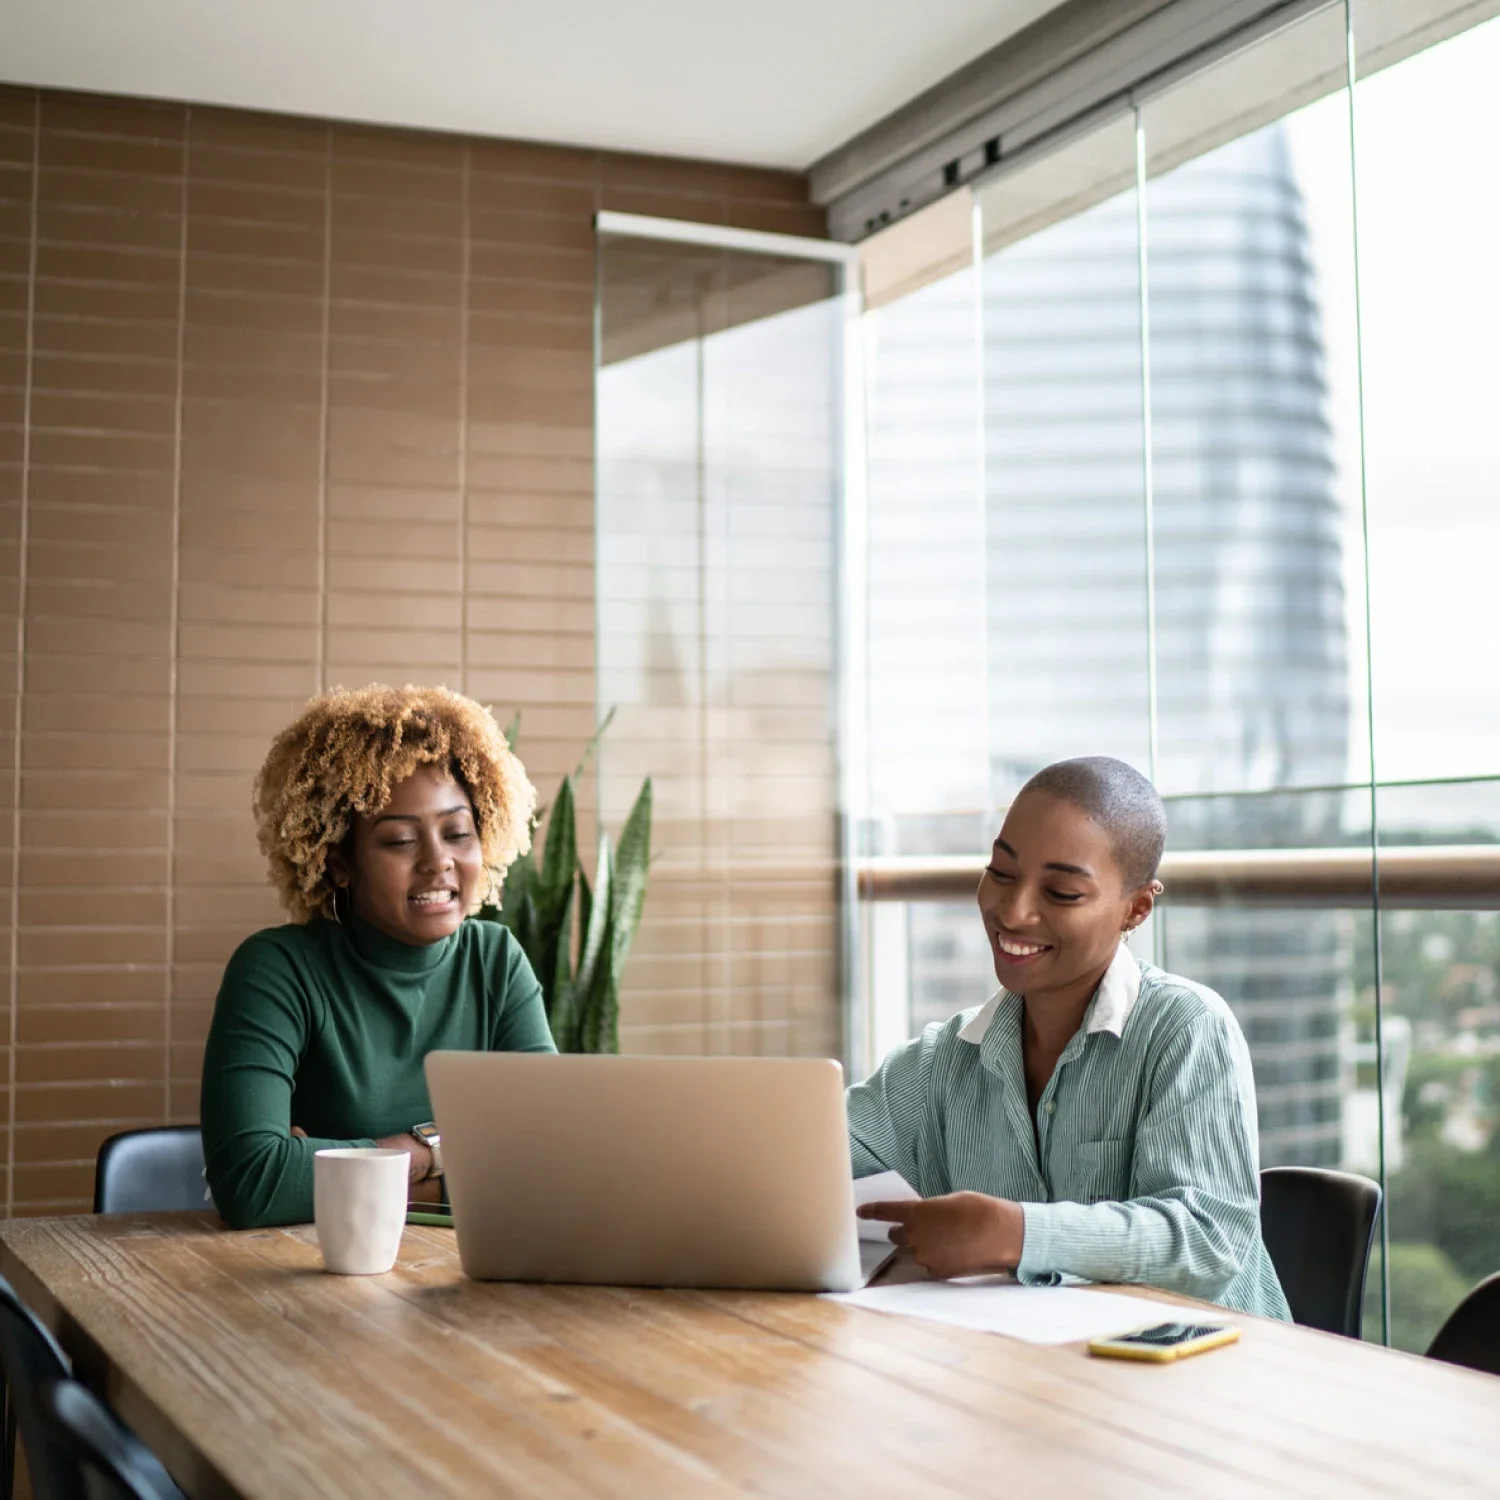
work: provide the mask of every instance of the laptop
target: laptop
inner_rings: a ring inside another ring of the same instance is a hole
[[[891,1257],[891,1245],[857,1239],[841,1066],[823,1059],[671,1058],[434,1051],[425,1063],[463,1271],[473,1279],[675,1287],[847,1292],[860,1286]]]

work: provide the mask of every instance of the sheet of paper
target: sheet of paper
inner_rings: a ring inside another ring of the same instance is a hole
[[[895,1247],[888,1242],[861,1239],[858,1243],[861,1271],[861,1286],[866,1285],[898,1253]]]
[[[829,1294],[830,1300],[883,1313],[915,1317],[1041,1344],[1057,1344],[1115,1336],[1161,1322],[1175,1322],[1194,1315],[1181,1306],[1073,1287],[1025,1287],[1008,1278],[990,1277],[948,1281],[926,1281],[873,1287],[851,1293]]]
[[[889,1171],[854,1180],[854,1198],[856,1209],[866,1203],[881,1201],[907,1201],[921,1197],[898,1172]],[[889,1241],[891,1225],[887,1222],[858,1219],[857,1223],[859,1239]]]

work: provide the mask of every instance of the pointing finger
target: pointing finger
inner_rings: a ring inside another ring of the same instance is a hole
[[[908,1202],[871,1202],[856,1208],[857,1216],[863,1219],[895,1222],[903,1225],[907,1223],[913,1210],[913,1205]]]

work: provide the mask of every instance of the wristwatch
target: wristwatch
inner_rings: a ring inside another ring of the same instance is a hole
[[[441,1150],[441,1136],[435,1122],[425,1122],[413,1126],[409,1132],[411,1136],[429,1148],[431,1155],[431,1166],[424,1179],[443,1175],[443,1164]]]

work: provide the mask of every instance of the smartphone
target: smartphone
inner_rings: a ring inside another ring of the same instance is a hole
[[[1092,1355],[1158,1362],[1170,1362],[1239,1341],[1240,1328],[1230,1325],[1168,1322],[1113,1338],[1091,1340],[1087,1346]]]

